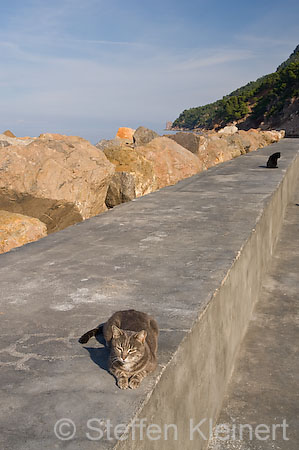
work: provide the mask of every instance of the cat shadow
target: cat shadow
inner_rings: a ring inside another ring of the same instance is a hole
[[[257,167],[267,169],[276,169],[279,167],[268,167],[265,165],[260,165]]]
[[[92,361],[102,369],[108,372],[108,368],[109,350],[105,345],[105,341],[103,337],[102,336],[98,336],[95,338],[97,342],[105,346],[101,347],[92,347],[84,346],[84,347],[89,353],[89,355]]]

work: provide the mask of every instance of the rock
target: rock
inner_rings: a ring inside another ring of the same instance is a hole
[[[110,162],[115,165],[116,172],[125,172],[130,173],[133,175],[135,182],[135,187],[136,197],[138,197],[154,191],[157,187],[156,179],[152,163],[139,153],[139,148],[138,150],[123,143],[115,145],[114,146],[112,140],[102,150]]]
[[[278,133],[279,139],[280,140],[282,139],[285,138],[286,134],[286,130],[280,129],[282,130],[274,130]]]
[[[0,253],[7,252],[13,248],[21,246],[27,243],[35,241],[47,235],[47,228],[44,223],[35,218],[0,210]]]
[[[245,153],[244,149],[233,135],[218,135],[218,133],[213,132],[207,133],[204,135],[200,135],[190,132],[180,132],[168,137],[175,141],[198,157],[201,165],[201,170],[205,170],[217,164],[232,158],[241,154],[241,151]]]
[[[133,136],[133,141],[135,146],[145,145],[151,141],[155,138],[160,136],[156,133],[156,132],[147,128],[140,126],[135,132]]]
[[[284,133],[280,131],[261,131],[253,129],[246,131],[240,130],[233,133],[227,133],[225,129],[230,127],[225,127],[223,133],[212,131],[207,132],[203,135],[199,135],[191,132],[180,132],[167,137],[177,142],[196,155],[200,159],[203,169],[207,169],[217,164],[231,159],[251,151],[253,151],[275,142],[283,137]]]
[[[8,141],[4,140],[0,140],[0,148],[3,147],[7,147],[11,145]]]
[[[178,132],[178,133],[171,135],[163,136],[173,140],[182,146],[190,151],[195,154],[198,154],[200,144],[202,143],[203,139],[203,137],[197,134],[189,132]]]
[[[241,155],[241,154],[245,154],[247,153],[249,149],[248,148],[249,142],[246,141],[246,138],[243,140],[239,133],[235,133],[233,134],[225,134],[221,136],[221,142],[225,141],[226,152],[227,151],[232,156],[228,159],[234,158]]]
[[[17,137],[9,130],[7,130],[3,132],[3,135],[13,138]]]
[[[202,169],[202,165],[198,158],[186,149],[172,140],[165,137],[159,137],[152,140],[146,145],[132,148],[127,145],[118,145],[113,147],[112,142],[102,150],[107,157],[116,167],[116,172],[126,172],[133,175],[135,182],[135,187],[136,197],[152,192],[165,186],[171,185],[184,178],[189,177],[197,173]]]
[[[41,139],[59,140],[65,140],[69,138],[68,136],[56,133],[43,133],[38,137]],[[72,138],[73,138],[82,139],[77,136],[73,136]]]
[[[254,129],[251,129],[247,131],[239,130],[238,134],[242,140],[243,144],[247,143],[246,146],[246,151],[254,151],[258,149],[258,148],[262,148],[275,142],[277,142],[284,137],[284,132],[274,130],[268,131],[262,131]]]
[[[199,157],[203,159],[203,163],[206,168],[209,168],[215,165],[229,160],[256,149],[259,147],[258,142],[261,142],[257,133],[258,140],[249,138],[247,133],[245,136],[239,132],[232,134],[223,134],[219,136],[219,133],[211,134],[206,138],[207,140],[202,149],[204,151],[199,153]],[[253,141],[256,142],[254,146]]]
[[[0,209],[23,214],[37,218],[46,224],[49,232],[60,230],[68,226],[100,213],[106,210],[105,200],[109,183],[114,172],[114,167],[107,159],[104,154],[87,141],[81,138],[64,136],[63,138],[39,138],[26,145],[12,145],[1,150],[0,155]]]
[[[283,130],[278,131],[274,130],[270,130],[268,131],[262,131],[260,132],[266,142],[270,142],[268,143],[270,144],[274,142],[277,142],[283,138],[285,137],[285,131]]]
[[[233,125],[229,126],[227,126],[223,128],[218,131],[218,134],[223,135],[221,134],[229,135],[233,134],[237,132],[238,132],[238,130],[237,126]]]
[[[128,172],[115,172],[110,182],[107,193],[106,202],[106,207],[111,208],[122,203],[130,201],[136,197],[135,183],[135,179],[133,174]]]
[[[228,151],[227,144],[225,140],[221,140],[220,136],[214,135],[210,135],[207,137],[203,137],[200,144],[197,155],[202,165],[204,170],[232,158],[231,152]]]
[[[117,138],[128,140],[131,142],[133,142],[133,137],[135,130],[131,128],[124,127],[120,127],[116,135]]]
[[[253,129],[247,131],[241,130],[239,130],[238,134],[242,140],[242,142],[243,142],[247,152],[250,152],[256,150],[261,147],[263,146],[263,139],[262,137],[257,130]]]
[[[133,148],[133,144],[131,141],[123,139],[115,138],[114,139],[108,140],[104,139],[100,141],[96,144],[96,147],[101,150],[104,150],[110,148],[114,148],[127,146],[131,148]]]
[[[201,171],[202,167],[201,161],[189,151],[174,141],[166,137],[157,137],[147,144],[143,146],[137,147],[138,154],[143,156],[147,160],[151,162],[158,188],[175,184],[182,179],[189,177]]]
[[[25,136],[21,137],[19,137],[16,139],[23,140],[28,140],[32,141],[38,138],[35,137]]]
[[[9,136],[4,134],[0,134],[0,147],[6,147],[10,145],[27,145],[35,139],[32,138],[21,138],[9,137]]]
[[[252,129],[254,130],[245,131],[241,130],[232,134],[223,133],[219,135],[219,132],[209,132],[204,135],[198,136],[193,133],[178,133],[172,136],[171,138],[185,145],[185,147],[190,149],[200,159],[203,169],[207,169],[215,165],[246,153],[252,151],[256,150],[279,140],[284,133],[273,131],[260,131]]]

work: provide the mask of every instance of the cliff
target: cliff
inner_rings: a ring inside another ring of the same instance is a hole
[[[251,128],[260,128],[264,130],[277,129],[284,129],[287,136],[299,136],[299,114],[298,110],[299,102],[299,44],[288,59],[279,66],[275,72],[264,76],[234,91],[216,102],[183,111],[173,124],[172,129],[188,130],[195,129],[217,129],[232,124],[237,124],[239,129],[248,130]]]

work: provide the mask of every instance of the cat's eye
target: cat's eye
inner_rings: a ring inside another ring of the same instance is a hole
[[[117,350],[122,351],[123,350],[122,347],[117,346],[116,348]]]
[[[134,349],[130,349],[129,348],[128,353],[134,353],[137,351]]]

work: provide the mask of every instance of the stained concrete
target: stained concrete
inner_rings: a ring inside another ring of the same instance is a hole
[[[299,304],[299,202],[289,205],[276,249],[268,273],[263,281],[262,291],[255,309],[240,351],[217,425],[220,432],[222,426],[222,433],[215,432],[209,446],[209,450],[297,450],[299,446],[299,430],[298,426],[299,408],[299,360],[298,356],[299,330],[298,312]],[[244,427],[243,434],[239,427],[247,423],[250,427]],[[225,424],[230,431],[225,434],[225,428],[220,424]],[[236,427],[235,437],[232,427]]]
[[[85,450],[119,448],[141,449],[170,448],[201,449],[208,444],[202,440],[190,441],[189,420],[200,421],[204,416],[213,419],[217,416],[238,349],[259,291],[262,275],[265,271],[277,239],[285,209],[292,193],[299,166],[298,154],[299,144],[295,139],[285,139],[279,143],[220,165],[180,183],[116,208],[106,213],[0,256],[1,304],[1,408],[0,413],[3,448],[15,450],[58,449]],[[102,344],[94,340],[82,347],[76,340],[82,333],[108,318],[114,310],[132,308],[148,312],[157,318],[161,331],[159,346],[159,366],[156,372],[145,380],[137,391],[120,391],[107,370],[107,353]],[[134,440],[131,432],[127,440],[108,439],[92,440],[86,434],[97,437],[87,426],[87,420],[94,418],[109,420],[114,424],[128,424],[136,416],[158,425],[175,424],[178,430],[178,441]],[[62,418],[71,419],[76,425],[76,432],[72,440],[59,440],[53,432],[55,423]],[[278,169],[269,170],[264,167],[270,154],[277,151],[282,153]]]

